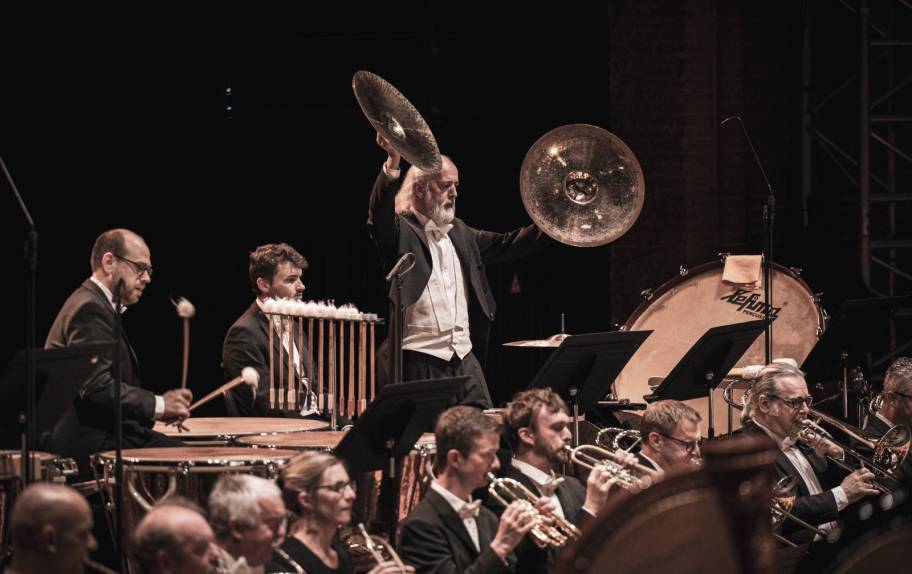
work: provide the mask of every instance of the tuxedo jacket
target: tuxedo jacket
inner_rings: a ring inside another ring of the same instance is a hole
[[[544,248],[553,241],[536,226],[531,225],[505,233],[499,233],[475,229],[467,225],[460,218],[455,218],[449,236],[461,265],[463,275],[468,286],[466,295],[468,300],[470,333],[473,351],[480,363],[484,366],[491,325],[495,316],[496,304],[484,270],[484,265],[518,259]],[[395,196],[399,186],[397,179],[390,178],[381,170],[373,187],[369,203],[368,228],[385,270],[391,269],[403,254],[411,252],[415,255],[415,267],[404,276],[401,297],[403,309],[415,303],[424,291],[432,273],[432,260],[424,228],[413,214],[399,215],[395,213]]]
[[[798,447],[807,459],[820,482],[823,493],[811,495],[801,475],[786,455],[780,449],[774,466],[778,477],[788,476],[797,480],[798,494],[790,513],[813,525],[823,524],[838,519],[838,509],[834,494],[829,490],[841,484],[841,474],[835,465],[828,465],[826,458],[817,456],[813,449],[799,442]],[[813,541],[814,533],[795,525],[792,521],[786,519],[782,526],[782,535],[799,544]],[[752,421],[747,421],[742,428],[743,433],[767,436],[765,432]]]
[[[286,403],[277,403],[276,409],[270,409],[269,400],[270,377],[269,360],[269,320],[255,300],[230,328],[223,342],[222,365],[225,382],[240,376],[242,369],[249,366],[255,369],[259,375],[259,383],[255,396],[251,387],[245,383],[240,385],[231,390],[238,413],[228,413],[243,416],[298,416],[303,404],[296,404],[296,409],[289,410]],[[284,388],[299,388],[300,377],[294,368],[288,369],[288,354],[283,345],[281,356],[279,352],[281,342],[278,334],[274,332],[272,350],[274,365],[272,386],[277,389],[280,369]],[[298,349],[302,367],[307,372],[307,336],[305,332],[303,348]],[[295,346],[299,344],[299,338],[295,332]],[[303,398],[299,396],[295,401],[299,401]],[[275,401],[279,400],[277,391]]]
[[[84,473],[87,469],[88,456],[93,453],[114,448],[114,409],[113,390],[116,383],[113,377],[111,356],[107,355],[101,358],[89,378],[82,383],[76,397],[54,429],[49,448],[62,456],[74,458]],[[87,280],[70,295],[55,318],[46,340],[45,348],[60,348],[85,344],[114,342],[114,309],[101,289],[92,280]],[[150,430],[154,423],[155,394],[143,389],[138,375],[139,367],[137,358],[127,338],[125,330],[121,329],[120,363],[121,375],[119,383],[121,387],[124,445],[130,447],[144,446],[156,433]]]
[[[490,546],[498,528],[498,517],[482,505],[476,520],[478,529],[480,552],[476,549],[466,528],[458,514],[446,500],[433,489],[429,489],[424,497],[402,524],[399,531],[399,553],[404,562],[415,567],[417,574],[450,574],[454,573],[485,574],[514,571],[512,565],[505,564]]]
[[[552,571],[556,563],[558,552],[552,547],[539,548],[532,540],[528,534],[516,549],[516,572],[521,573],[547,573]],[[588,512],[582,509],[586,495],[586,488],[573,476],[564,476],[564,480],[557,488],[555,492],[566,519],[581,529],[589,518],[593,518]],[[535,481],[508,463],[503,468],[500,476],[517,480],[537,496],[542,496]],[[484,504],[499,516],[503,513],[505,507],[490,496],[485,499]]]

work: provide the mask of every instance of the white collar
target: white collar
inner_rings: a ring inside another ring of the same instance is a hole
[[[437,480],[433,480],[430,486],[434,491],[441,495],[452,508],[458,513],[464,505],[471,501],[467,500],[464,500],[451,492],[440,484]]]
[[[92,275],[89,279],[102,290],[108,301],[111,305],[113,309],[117,309],[113,301],[113,295],[111,291],[100,281]],[[126,311],[126,305],[121,305],[121,315]]]
[[[538,468],[526,462],[512,457],[511,464],[512,466],[531,479],[540,486],[553,477],[549,474],[544,472]]]
[[[434,221],[413,208],[412,212],[424,229],[426,234],[430,234],[431,232],[436,231],[443,235],[447,235],[448,233],[453,227],[453,223],[448,223],[441,226],[437,225]]]
[[[785,437],[784,439],[780,439],[775,436],[772,431],[760,423],[756,419],[752,419],[755,425],[757,426],[762,430],[779,446],[780,450],[786,450],[796,446],[796,439],[792,439],[791,437]]]

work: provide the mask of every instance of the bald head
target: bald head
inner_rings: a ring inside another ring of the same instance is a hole
[[[57,572],[82,572],[84,562],[90,552],[96,548],[96,542],[92,534],[92,517],[89,505],[79,493],[69,487],[47,483],[36,483],[27,487],[17,499],[10,521],[10,528],[12,535],[18,571],[27,571],[35,565]]]
[[[93,247],[91,258],[92,276],[112,293],[116,293],[119,285],[122,286],[123,305],[131,305],[137,303],[141,297],[145,288],[151,282],[152,270],[151,253],[144,239],[134,232],[126,229],[111,229],[98,236]]]
[[[165,503],[154,508],[145,516],[136,528],[133,535],[133,554],[145,573],[152,574],[191,573],[216,573],[217,556],[213,541],[213,533],[209,525],[197,509],[181,504]]]

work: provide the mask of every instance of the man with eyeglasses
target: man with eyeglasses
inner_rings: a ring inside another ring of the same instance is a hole
[[[59,312],[47,336],[45,348],[58,348],[113,341],[114,337],[115,297],[120,297],[121,312],[139,301],[152,278],[151,252],[142,237],[126,229],[113,229],[99,235],[93,247],[90,261],[92,273],[68,298]],[[94,453],[114,448],[114,416],[113,385],[119,383],[113,379],[111,357],[104,357],[98,363],[90,378],[83,382],[78,394],[53,431],[50,448],[53,452],[76,460],[82,476],[91,478],[88,457]],[[181,446],[181,442],[151,430],[155,420],[178,423],[188,417],[193,394],[187,389],[170,390],[160,396],[142,388],[137,357],[122,328],[120,354],[124,448]]]
[[[701,415],[691,407],[677,400],[663,400],[649,404],[643,415],[640,431],[642,437],[638,454],[641,463],[658,471],[666,471],[675,466],[683,465],[697,467],[702,459],[701,447],[703,441],[697,424],[701,421]]]
[[[856,470],[840,480],[840,471],[835,464],[827,464],[827,456],[838,458],[843,456],[842,449],[818,434],[810,435],[802,430],[799,422],[807,417],[812,400],[802,371],[788,362],[774,362],[764,367],[751,388],[749,401],[742,415],[744,434],[767,434],[778,445],[780,452],[776,460],[776,468],[780,477],[789,476],[797,482],[798,495],[790,512],[799,518],[828,532],[835,528],[840,511],[866,496],[879,494],[872,486],[875,476],[867,469]],[[815,534],[786,520],[783,524],[782,535],[799,544],[811,542]]]
[[[226,403],[230,415],[253,416],[318,417],[316,400],[308,386],[306,369],[307,361],[307,334],[289,336],[290,330],[281,328],[276,318],[273,322],[274,340],[272,354],[275,367],[273,372],[274,380],[270,380],[269,320],[262,310],[266,298],[302,300],[305,289],[301,276],[309,265],[303,255],[286,243],[260,245],[249,256],[248,277],[251,289],[257,296],[240,318],[230,327],[223,343],[222,364],[225,381],[236,379],[245,367],[253,367],[258,373],[260,382],[255,392],[248,384],[235,387]],[[270,404],[270,388],[278,389],[280,373],[289,395]],[[307,388],[299,397],[291,397],[293,389]],[[288,356],[292,356],[292,368],[287,370]],[[285,408],[295,404],[295,409]],[[302,349],[297,348],[302,340]]]
[[[208,501],[209,519],[219,551],[219,574],[253,574],[262,573],[272,557],[273,545],[281,543],[284,539],[286,531],[286,511],[281,491],[274,481],[251,475],[239,474],[229,474],[220,478],[213,488]]]

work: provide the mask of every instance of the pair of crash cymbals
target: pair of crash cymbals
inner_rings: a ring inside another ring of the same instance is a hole
[[[585,124],[570,124],[550,131],[537,140],[526,154],[520,173],[520,190],[523,203],[532,220],[546,233],[559,242],[580,247],[593,247],[613,242],[629,230],[637,219],[644,203],[645,182],[642,170],[633,152],[620,138],[602,128]],[[429,172],[439,172],[442,166],[439,148],[428,125],[418,111],[396,88],[376,74],[360,70],[353,76],[353,90],[360,107],[371,124],[409,163]]]

